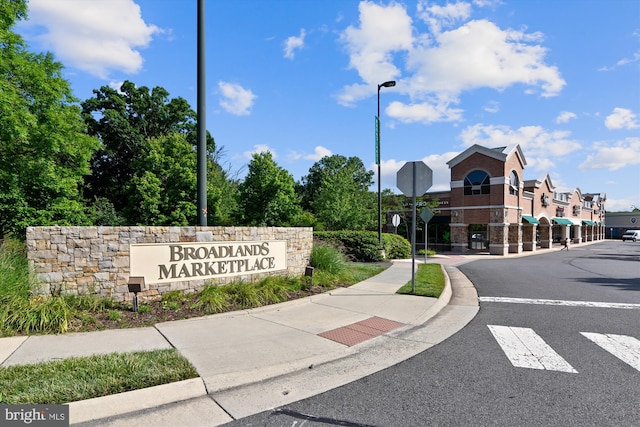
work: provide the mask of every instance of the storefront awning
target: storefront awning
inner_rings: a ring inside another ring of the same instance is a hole
[[[539,222],[535,217],[526,215],[522,215],[522,219],[528,223],[531,224],[539,224]]]
[[[589,220],[582,220],[583,223],[589,226],[593,226],[597,224],[593,221]]]
[[[573,225],[573,223],[570,219],[564,218],[553,218],[552,220],[555,224],[564,225]]]

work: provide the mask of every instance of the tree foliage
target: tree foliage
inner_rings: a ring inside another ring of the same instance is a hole
[[[92,175],[86,179],[86,196],[93,198],[104,198],[110,201],[118,212],[122,212],[129,223],[142,223],[148,220],[149,215],[160,220],[166,217],[158,212],[147,212],[141,217],[143,211],[131,206],[126,196],[132,188],[147,189],[150,193],[147,202],[153,205],[152,199],[159,197],[153,193],[158,191],[157,179],[148,174],[146,177],[137,169],[148,156],[151,142],[154,138],[167,138],[175,143],[176,134],[181,135],[192,147],[196,146],[196,115],[185,99],[179,97],[170,99],[167,91],[161,87],[156,87],[151,90],[144,86],[138,88],[134,83],[126,80],[118,91],[106,85],[94,91],[94,96],[82,103],[84,117],[88,127],[89,134],[98,138],[101,142],[100,150],[93,156],[91,164]],[[213,139],[207,133],[207,150],[210,154],[216,149]],[[192,198],[196,198],[194,185]],[[181,158],[174,161],[179,163]]]
[[[32,225],[70,224],[79,225],[87,223],[81,192],[82,177],[89,172],[89,160],[97,147],[97,142],[86,134],[85,126],[68,82],[62,78],[62,65],[54,60],[50,53],[37,54],[29,52],[25,43],[12,29],[17,20],[26,18],[26,2],[18,0],[0,0],[0,239],[4,234],[23,235],[25,226]]]
[[[295,190],[295,183],[293,178],[287,171],[276,164],[270,152],[254,154],[248,166],[248,173],[245,179],[239,186],[239,211],[242,216],[241,222],[249,225],[264,226],[281,226],[294,225],[295,219],[301,215],[301,210]]]
[[[141,157],[135,162],[133,176],[124,191],[128,196],[128,205],[124,208],[127,218],[136,218],[139,225],[164,225],[187,226],[196,222],[197,210],[195,199],[195,193],[197,177],[197,157],[193,147],[186,139],[185,134],[174,133],[145,140],[141,152]]]
[[[322,158],[311,167],[307,176],[303,177],[301,185],[298,189],[302,197],[302,205],[313,213],[318,221],[322,223],[326,230],[364,230],[372,227],[376,216],[374,195],[367,188],[373,184],[373,171],[367,171],[360,159],[356,157],[347,158],[340,155],[333,155]]]
[[[208,225],[233,225],[239,209],[238,200],[239,182],[231,177],[230,171],[223,168],[220,163],[220,157],[222,154],[222,149],[217,149],[208,165],[207,197],[208,213]]]

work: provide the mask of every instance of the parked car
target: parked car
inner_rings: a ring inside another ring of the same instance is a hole
[[[622,241],[630,240],[634,242],[636,242],[636,240],[640,240],[640,230],[629,230],[624,233],[622,237]]]

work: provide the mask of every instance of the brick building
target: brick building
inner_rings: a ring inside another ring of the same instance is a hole
[[[524,171],[527,163],[519,145],[496,148],[490,148],[474,145],[447,162],[451,172],[450,192],[426,193],[428,199],[438,199],[439,205],[426,233],[432,236],[427,242],[429,248],[459,252],[487,251],[492,254],[501,255],[548,248],[566,238],[575,243],[605,239],[604,217],[604,204],[607,197],[602,193],[583,193],[577,188],[568,193],[557,192],[548,174],[538,179],[524,180]]]

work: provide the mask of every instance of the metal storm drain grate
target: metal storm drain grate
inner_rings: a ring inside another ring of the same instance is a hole
[[[378,317],[371,317],[371,318],[342,327],[338,328],[318,334],[320,336],[347,346],[352,346],[390,331],[405,325],[402,323]]]

